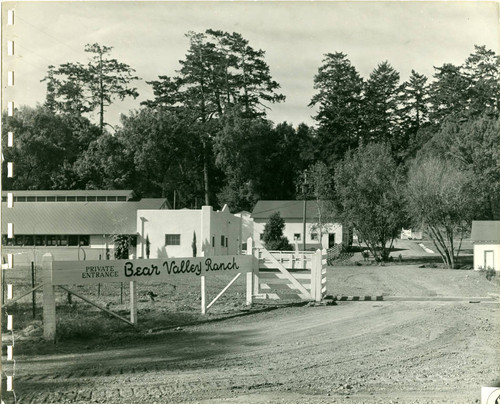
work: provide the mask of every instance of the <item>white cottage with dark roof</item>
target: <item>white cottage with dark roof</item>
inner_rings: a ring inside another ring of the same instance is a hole
[[[306,250],[314,250],[320,248],[329,248],[339,244],[349,245],[351,242],[348,229],[340,223],[324,223],[322,239],[320,240],[319,232],[317,227],[319,212],[317,202],[313,200],[307,201],[305,214],[304,218],[304,202],[299,200],[262,200],[257,202],[252,212],[251,217],[253,220],[253,237],[258,244],[262,236],[266,224],[272,214],[279,212],[285,223],[284,234],[288,239],[291,244],[297,243],[301,250],[305,240]],[[304,234],[304,219],[306,223],[306,230]]]
[[[471,239],[474,246],[474,269],[477,270],[492,268],[496,271],[500,271],[500,221],[473,221],[472,226]]]

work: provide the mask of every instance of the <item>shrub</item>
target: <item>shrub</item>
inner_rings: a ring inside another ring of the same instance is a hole
[[[497,276],[497,272],[494,269],[489,266],[485,268],[481,266],[479,268],[480,273],[481,272],[485,272],[486,279],[489,281],[490,281]]]

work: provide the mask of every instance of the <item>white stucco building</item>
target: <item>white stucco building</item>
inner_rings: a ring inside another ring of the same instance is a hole
[[[471,239],[474,246],[474,270],[486,269],[489,267],[497,271],[500,271],[500,221],[473,221],[472,226]]]
[[[200,209],[162,210],[137,210],[137,217],[137,252],[138,256],[146,257],[146,238],[150,243],[150,258],[193,257],[193,243],[196,247],[196,256],[232,255],[241,253],[241,218],[230,213],[227,205],[220,211],[214,211],[211,206],[204,206]]]

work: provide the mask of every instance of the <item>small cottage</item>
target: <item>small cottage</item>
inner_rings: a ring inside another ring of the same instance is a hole
[[[500,221],[473,221],[472,225],[471,240],[474,246],[474,269],[477,270],[492,268],[496,271],[500,271]]]

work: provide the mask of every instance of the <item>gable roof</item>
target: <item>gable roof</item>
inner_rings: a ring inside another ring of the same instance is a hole
[[[2,219],[1,228],[3,234],[7,233],[7,223],[14,223],[14,234],[133,234],[137,234],[137,209],[161,209],[165,203],[165,198],[147,199],[134,202],[115,202],[111,203],[103,202],[65,202],[43,203],[31,202],[15,203],[12,208],[7,208],[7,203],[2,203]]]
[[[268,219],[274,212],[279,212],[282,218],[287,219],[303,219],[304,201],[298,200],[262,200],[257,202],[252,212],[251,216],[255,219]],[[312,200],[308,200],[306,206],[306,216],[308,220],[316,220],[318,216],[318,205],[316,201]]]
[[[489,242],[500,242],[500,221],[473,221],[472,223],[471,240],[476,242],[480,241]]]

